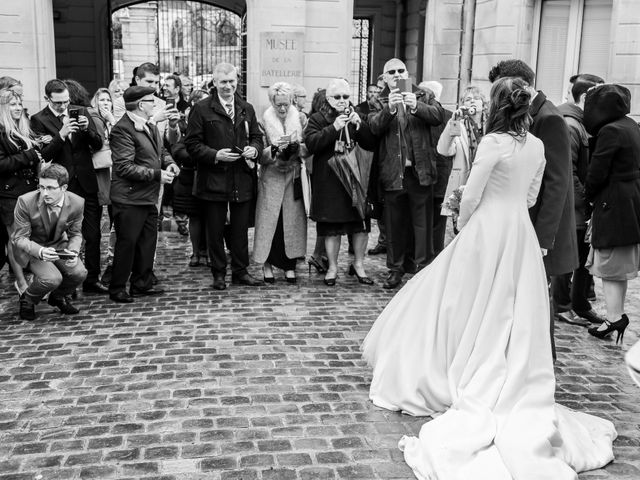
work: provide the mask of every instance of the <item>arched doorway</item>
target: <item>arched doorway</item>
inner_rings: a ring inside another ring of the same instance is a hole
[[[237,13],[241,2],[215,2],[172,0],[152,0],[141,2],[113,2],[111,17],[111,38],[113,78],[131,79],[134,68],[144,62],[150,61],[159,65],[162,77],[172,73],[186,74],[193,79],[197,87],[210,81],[213,68],[217,63],[226,62],[236,65],[242,72],[244,66],[243,57],[244,41],[242,16]]]

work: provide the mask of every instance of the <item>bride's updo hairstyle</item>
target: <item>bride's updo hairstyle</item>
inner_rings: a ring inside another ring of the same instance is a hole
[[[525,137],[532,121],[529,110],[531,95],[528,89],[528,84],[520,78],[514,77],[504,77],[495,81],[492,87],[490,95],[490,105],[487,123],[487,134],[492,133],[507,133],[515,137]]]

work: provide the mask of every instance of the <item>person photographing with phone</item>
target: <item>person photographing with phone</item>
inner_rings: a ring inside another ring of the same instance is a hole
[[[82,241],[82,229],[84,200],[79,196],[68,191],[69,176],[67,170],[59,164],[53,163],[40,171],[38,182],[38,190],[24,194],[18,198],[15,210],[15,226],[11,239],[16,260],[24,269],[28,265],[35,278],[19,299],[19,317],[24,320],[32,320],[36,319],[35,306],[49,293],[48,304],[58,308],[64,315],[76,314],[80,311],[70,303],[69,297],[87,276],[87,271],[78,256]]]
[[[380,140],[378,164],[380,182],[384,191],[384,212],[387,231],[387,266],[390,272],[382,287],[392,289],[400,285],[404,272],[412,273],[426,266],[433,259],[433,187],[437,178],[435,149],[432,145],[430,127],[442,124],[444,120],[444,110],[438,102],[427,103],[418,101],[405,64],[396,57],[385,63],[383,77],[386,86],[378,97],[384,108],[368,117],[371,130]]]
[[[84,260],[88,273],[82,289],[86,293],[108,294],[108,290],[100,281],[100,246],[101,234],[100,225],[103,209],[99,199],[99,186],[92,159],[93,153],[100,150],[103,145],[103,141],[87,109],[70,103],[70,95],[68,86],[62,80],[52,79],[45,86],[45,98],[48,104],[45,108],[31,117],[31,127],[36,135],[49,136],[53,139],[40,149],[44,161],[62,165],[68,172],[68,190],[83,198],[84,202],[82,233],[85,241]]]

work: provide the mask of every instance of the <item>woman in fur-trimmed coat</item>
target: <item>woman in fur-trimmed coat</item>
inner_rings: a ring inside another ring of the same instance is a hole
[[[293,90],[289,84],[279,81],[269,88],[268,94],[272,106],[267,109],[263,116],[263,126],[266,137],[266,147],[261,157],[256,212],[253,256],[256,263],[263,263],[264,280],[268,283],[274,283],[273,267],[284,270],[287,282],[296,283],[295,268],[297,258],[304,257],[306,252],[307,220],[302,195],[301,182],[306,180],[306,176],[301,174],[302,162],[300,156],[300,144],[303,139],[303,129],[299,111],[292,106]]]

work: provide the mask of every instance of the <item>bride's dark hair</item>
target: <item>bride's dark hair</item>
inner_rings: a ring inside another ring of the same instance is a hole
[[[515,137],[525,137],[533,118],[529,115],[529,108],[531,99],[531,95],[527,89],[528,84],[520,78],[514,77],[504,77],[499,79],[493,84],[490,95],[490,105],[487,123],[487,128],[486,133],[507,133]]]

